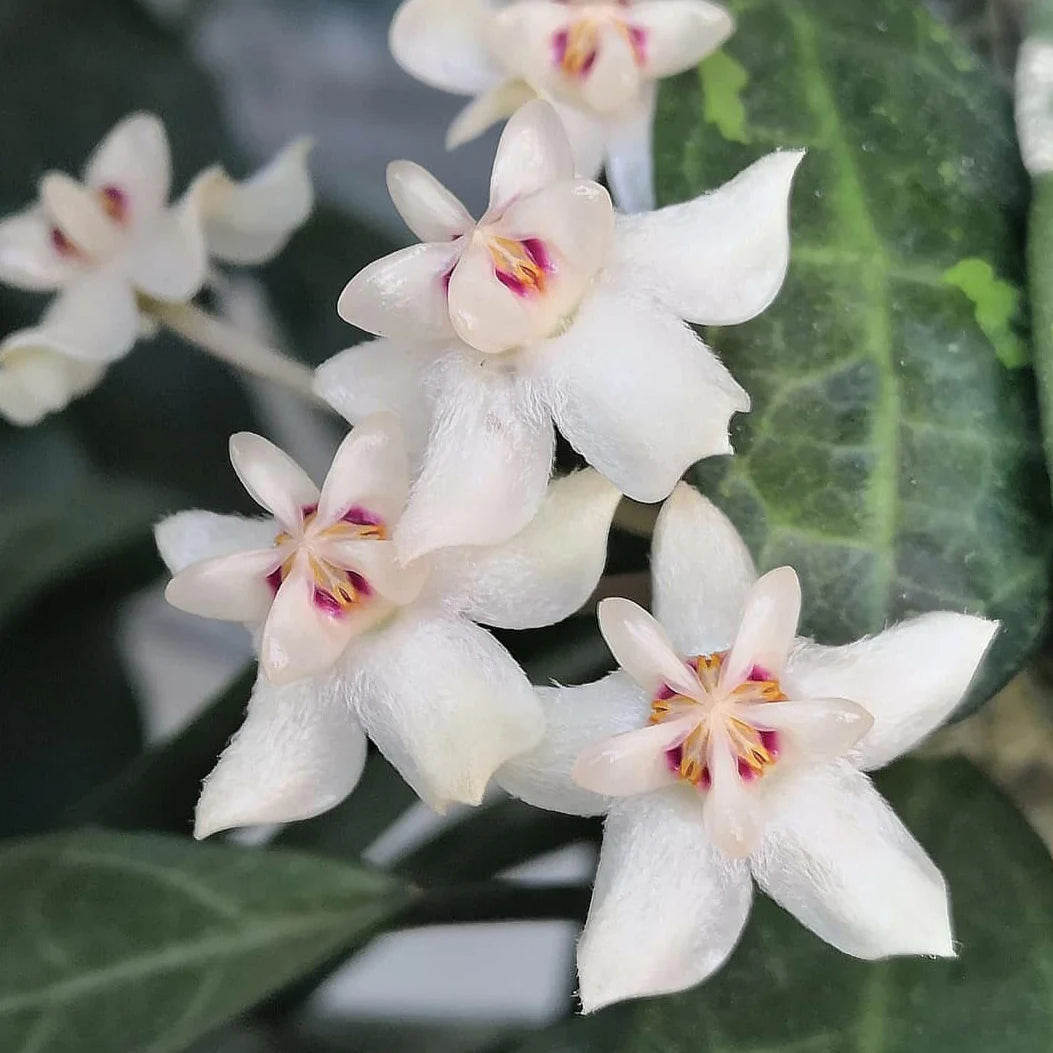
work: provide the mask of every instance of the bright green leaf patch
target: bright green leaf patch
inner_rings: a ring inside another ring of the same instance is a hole
[[[749,82],[749,71],[725,51],[717,51],[700,64],[699,71],[703,95],[703,116],[705,121],[714,125],[725,139],[734,142],[747,143],[749,139],[746,123],[746,111],[741,98],[742,91]]]
[[[999,279],[989,263],[979,257],[963,260],[943,273],[943,278],[949,284],[961,290],[974,304],[976,321],[990,341],[999,360],[1008,368],[1017,368],[1027,364],[1030,359],[1029,349],[1016,330],[1021,308],[1021,293],[1017,288]]]
[[[526,1043],[520,1053],[853,1053],[1032,1053],[1049,1048],[1053,1025],[1053,867],[1047,851],[1023,818],[985,778],[963,760],[900,763],[878,777],[880,788],[944,873],[950,887],[959,958],[949,961],[906,957],[872,964],[848,958],[822,942],[764,896],[757,895],[747,933],[726,966],[709,981],[679,996],[643,1001],[573,1020]]]
[[[695,478],[733,517],[763,567],[795,565],[805,588],[804,631],[829,643],[846,642],[918,612],[939,608],[987,614],[1004,625],[970,699],[981,703],[1023,663],[1046,621],[1052,532],[1031,372],[1005,369],[991,345],[1013,358],[1004,287],[1022,287],[1021,229],[1028,199],[1006,91],[979,65],[965,73],[956,67],[958,45],[926,30],[932,22],[915,0],[731,0],[739,28],[725,50],[750,73],[740,98],[749,116],[749,144],[730,141],[708,121],[698,78],[687,74],[662,88],[656,131],[656,166],[660,201],[680,201],[720,184],[770,150],[807,147],[793,197],[791,272],[777,302],[754,322],[706,334],[753,399],[753,410],[734,421],[735,457],[704,462]],[[992,275],[965,294],[944,276],[967,260],[987,261]]]
[[[257,851],[156,836],[88,832],[10,843],[0,853],[0,1049],[53,1053],[140,1051],[173,1053],[303,972],[363,940],[407,901],[408,888],[397,880],[364,868],[276,850]]]

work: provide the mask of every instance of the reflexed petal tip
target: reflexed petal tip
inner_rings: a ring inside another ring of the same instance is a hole
[[[63,409],[71,400],[94,386],[102,376],[106,366],[69,357],[50,348],[46,333],[37,328],[15,332],[0,347],[0,415],[14,425],[29,426],[37,423],[49,413]]]

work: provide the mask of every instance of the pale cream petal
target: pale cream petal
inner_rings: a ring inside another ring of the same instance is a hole
[[[171,171],[169,146],[163,123],[156,115],[141,112],[130,115],[116,125],[94,151],[84,169],[84,184],[96,190],[114,188],[123,195],[129,212],[128,219],[134,225],[151,220],[157,216],[167,203],[170,191]]]
[[[800,581],[792,567],[780,567],[768,572],[755,582],[746,598],[744,613],[730,652],[721,669],[720,684],[729,691],[748,679],[777,680],[781,677],[789,654],[795,640],[801,605]]]
[[[232,436],[229,443],[230,458],[236,474],[252,498],[265,509],[273,514],[286,530],[298,530],[302,521],[304,507],[317,505],[319,490],[302,469],[283,451],[263,437],[247,432],[241,432]]]
[[[470,233],[476,224],[460,201],[424,168],[410,161],[396,161],[389,164],[387,170],[387,187],[393,204],[411,231],[423,242],[443,242]]]
[[[267,617],[274,599],[274,592],[268,579],[278,568],[287,554],[284,550],[273,547],[235,552],[194,563],[177,573],[166,586],[165,597],[172,606],[200,617],[249,623],[261,622]]]
[[[573,179],[575,172],[574,159],[566,132],[553,106],[542,99],[535,99],[522,106],[509,120],[500,139],[491,175],[490,194],[490,213],[496,215],[514,201],[553,183]]]

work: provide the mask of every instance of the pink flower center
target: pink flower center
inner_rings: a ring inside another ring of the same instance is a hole
[[[118,223],[123,224],[128,220],[130,208],[127,194],[119,187],[115,185],[107,185],[98,192],[104,210],[111,219]]]
[[[487,244],[493,261],[495,275],[500,282],[519,296],[524,297],[545,292],[549,274],[554,269],[549,255],[540,239],[527,239],[520,241],[495,236]]]
[[[647,33],[642,27],[632,25],[619,17],[611,17],[607,20],[590,15],[571,22],[567,27],[556,32],[552,39],[552,49],[553,63],[570,77],[583,78],[587,76],[595,64],[598,55],[600,29],[607,22],[615,27],[630,45],[636,65],[643,66],[646,60]]]

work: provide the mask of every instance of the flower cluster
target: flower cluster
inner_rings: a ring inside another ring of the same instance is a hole
[[[176,608],[246,625],[260,662],[246,720],[203,785],[194,833],[308,818],[334,806],[355,788],[371,739],[428,805],[478,804],[491,781],[540,808],[607,818],[593,902],[577,956],[585,1011],[628,997],[681,990],[709,976],[729,955],[747,919],[754,882],[825,940],[855,957],[954,953],[948,896],[941,874],[876,792],[865,774],[917,745],[959,705],[998,626],[977,616],[931,612],[848,646],[827,647],[797,636],[802,590],[789,566],[760,575],[730,521],[680,478],[699,459],[730,454],[729,420],[750,407],[749,397],[690,324],[737,325],[764,310],[778,294],[790,262],[789,199],[801,152],[773,152],[712,193],[658,210],[625,214],[648,197],[654,79],[690,66],[731,33],[731,18],[705,0],[463,2],[407,0],[391,29],[396,57],[427,81],[479,96],[456,122],[456,141],[508,115],[493,167],[488,208],[478,220],[424,169],[404,160],[388,168],[390,196],[419,243],[378,260],[350,279],[338,302],[340,316],[376,338],[341,353],[317,370],[313,390],[353,424],[320,487],[278,447],[252,433],[230,439],[233,470],[264,514],[253,518],[187,510],[157,525],[157,546],[173,575],[165,593]],[[242,185],[209,168],[170,206],[168,145],[157,118],[138,114],[119,124],[87,163],[82,183],[53,172],[42,179],[38,204],[0,224],[0,277],[27,289],[58,290],[39,327],[12,335],[0,349],[0,412],[28,423],[87,388],[170,304],[185,304],[207,281],[210,260],[256,263],[278,250],[312,206],[301,143]],[[598,622],[620,669],[592,685],[536,688],[487,627],[522,629],[552,625],[584,607],[603,574],[608,533],[622,495],[662,506],[653,538],[654,617],[627,599],[604,599]],[[589,467],[552,478],[557,428]],[[623,211],[594,179],[603,160]]]

